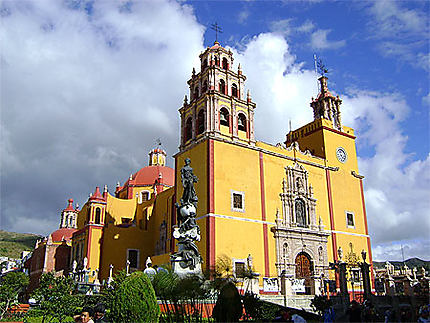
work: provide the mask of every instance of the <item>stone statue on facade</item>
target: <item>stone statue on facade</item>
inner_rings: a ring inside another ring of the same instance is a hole
[[[195,242],[200,240],[200,229],[196,222],[196,211],[198,198],[193,184],[198,182],[198,178],[193,174],[193,170],[190,165],[191,161],[188,157],[185,160],[185,164],[180,171],[181,175],[181,180],[183,187],[183,193],[179,203],[176,203],[177,213],[177,220],[178,224],[174,226],[173,237],[178,240],[178,252],[172,255],[171,259],[174,270],[177,274],[200,273],[201,271],[201,267],[202,259]]]

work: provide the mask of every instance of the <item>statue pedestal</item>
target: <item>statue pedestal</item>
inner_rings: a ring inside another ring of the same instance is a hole
[[[173,272],[177,274],[179,277],[183,277],[189,275],[202,275],[201,263],[196,264],[194,269],[190,269],[189,267],[185,268],[182,268],[179,263],[179,261],[172,261],[172,266]]]

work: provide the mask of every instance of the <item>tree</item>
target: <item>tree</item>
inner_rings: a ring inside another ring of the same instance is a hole
[[[79,298],[73,296],[72,293],[75,288],[75,283],[72,278],[63,276],[55,277],[54,273],[50,272],[51,273],[44,273],[41,277],[39,286],[32,295],[39,304],[39,307],[34,314],[38,314],[42,316],[42,322],[54,319],[57,321],[61,322],[65,320],[67,316],[72,316],[77,306],[79,306]]]
[[[113,289],[113,296],[110,314],[110,319],[115,322],[157,322],[160,314],[160,309],[158,305],[154,290],[150,280],[144,272],[135,272],[124,279],[124,281]]]
[[[15,305],[18,301],[18,297],[21,292],[25,289],[29,282],[28,276],[22,272],[10,272],[2,277],[0,287],[0,320],[5,315],[10,306]]]

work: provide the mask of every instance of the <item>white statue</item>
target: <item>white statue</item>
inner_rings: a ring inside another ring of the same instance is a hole
[[[146,267],[144,271],[144,273],[148,275],[151,278],[158,273],[156,271],[152,266],[152,261],[150,257],[148,257],[146,261]]]

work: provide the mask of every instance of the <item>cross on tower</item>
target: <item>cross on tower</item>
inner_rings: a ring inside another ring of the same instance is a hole
[[[212,24],[211,26],[212,27],[210,28],[216,32],[216,42],[218,42],[218,33],[222,33],[223,32],[221,27],[217,24],[217,22],[214,23],[216,24]]]

